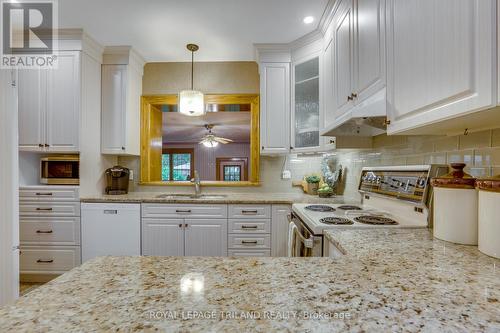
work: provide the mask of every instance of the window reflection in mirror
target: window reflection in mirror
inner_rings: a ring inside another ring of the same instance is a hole
[[[162,181],[189,181],[193,176],[195,170],[197,170],[202,181],[248,181],[248,172],[250,160],[251,128],[251,104],[206,104],[207,113],[203,116],[193,117],[179,113],[176,104],[155,105],[162,113]]]
[[[144,96],[142,114],[142,139],[144,143],[141,154],[141,182],[145,184],[166,185],[189,185],[189,181],[194,177],[194,170],[198,171],[202,183],[220,186],[258,185],[259,143],[259,103],[257,95],[205,95],[206,114],[198,117],[187,116],[178,112],[176,96],[165,95],[163,96]]]

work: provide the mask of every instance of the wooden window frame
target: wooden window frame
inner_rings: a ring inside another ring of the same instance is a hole
[[[173,180],[173,155],[176,154],[190,154],[190,178],[194,177],[194,148],[162,148],[162,155],[167,154],[169,154],[170,164],[170,180],[168,181],[176,182],[180,182],[178,181]]]
[[[224,181],[221,177],[221,164],[225,162],[231,162],[242,163],[241,175],[241,179],[244,179],[241,181],[246,181],[248,178],[248,158],[244,157],[217,157],[216,160],[216,180],[219,181]],[[237,166],[241,166],[240,164],[234,164]],[[231,181],[226,181],[229,182],[233,182]]]

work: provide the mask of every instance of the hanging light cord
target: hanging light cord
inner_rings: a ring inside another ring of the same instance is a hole
[[[191,75],[191,90],[194,90],[194,83],[193,85],[194,79],[194,51],[190,51],[192,52],[192,58]]]

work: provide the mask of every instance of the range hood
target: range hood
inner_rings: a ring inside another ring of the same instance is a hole
[[[340,136],[344,137],[349,136],[362,136],[371,137],[386,133],[386,121],[387,117],[386,110],[386,93],[385,88],[352,109],[336,119],[332,125],[324,129],[319,135],[324,136],[336,137]]]

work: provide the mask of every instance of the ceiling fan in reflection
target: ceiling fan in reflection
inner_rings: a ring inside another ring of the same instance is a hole
[[[226,138],[219,137],[214,134],[213,134],[212,130],[214,126],[213,124],[205,124],[205,128],[208,130],[208,134],[205,135],[199,143],[199,144],[203,144],[205,147],[212,148],[217,147],[219,143],[223,144],[227,144],[233,142],[233,140]]]

